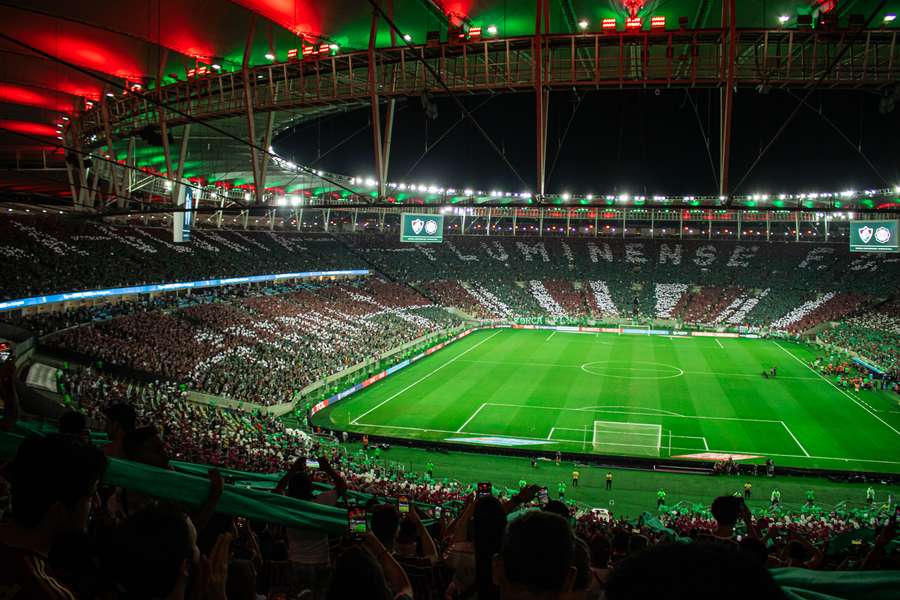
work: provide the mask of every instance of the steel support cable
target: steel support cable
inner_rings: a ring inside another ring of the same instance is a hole
[[[797,103],[792,111],[782,123],[771,139],[761,151],[742,177],[729,193],[731,195],[738,191],[746,179],[768,151],[780,137],[811,95],[821,84],[841,60],[856,39],[869,27],[875,16],[883,10],[888,0],[881,0],[865,21],[844,44],[841,49],[825,70]]]
[[[434,143],[427,145],[425,150],[407,171],[402,178],[408,178],[412,172],[431,150],[441,143],[456,127],[458,125],[466,119],[465,115],[462,115],[436,139]],[[496,96],[491,95],[478,104],[472,109],[472,113],[476,112]]]
[[[223,136],[238,142],[265,154],[274,159],[283,160],[268,149],[258,146],[254,140],[249,141],[180,110],[170,106],[150,94],[142,92],[130,92],[131,94],[140,98],[168,111],[181,116],[189,121],[203,126]],[[0,31],[0,38],[90,77],[104,83],[114,89],[118,88],[120,84],[113,80],[100,75],[92,71],[53,55]],[[315,171],[303,165],[296,165],[299,169],[314,177],[318,177],[332,185],[355,195],[360,195],[360,193],[342,184],[325,177],[317,175]]]
[[[525,187],[528,185],[509,160],[456,95],[452,93],[449,87],[437,71],[419,53],[413,52],[416,60],[421,62],[424,67],[446,93],[454,102],[462,113],[470,120],[480,134],[490,146]],[[374,11],[380,15],[401,40],[402,38],[408,48],[415,50],[415,46],[411,42],[406,40],[403,33],[375,0],[368,0]]]
[[[800,97],[788,88],[784,90],[795,99],[802,103],[807,108],[819,116],[838,133],[840,137],[858,153],[872,170],[882,181],[888,188],[892,185],[881,173],[870,160],[865,153],[862,152],[861,147],[857,145],[829,118],[821,111],[810,105],[808,101]]]
[[[686,99],[691,105],[697,121],[704,143],[716,190],[719,186],[717,171],[716,171],[714,159],[711,153],[710,143],[710,139],[700,117],[698,108],[691,95],[688,89],[685,89],[685,95]]]
[[[563,133],[562,137],[558,142],[556,151],[550,168],[547,173],[547,179],[550,179],[554,171],[563,146],[578,110],[583,100],[586,95],[578,95],[576,90],[576,102]]]

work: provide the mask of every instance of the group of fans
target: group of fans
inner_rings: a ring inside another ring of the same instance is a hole
[[[293,402],[306,386],[421,337],[457,326],[461,321],[404,285],[374,281],[364,284],[348,284],[333,286],[297,285],[272,295],[267,288],[252,291],[209,293],[183,307],[170,310],[137,310],[118,318],[96,321],[43,338],[43,346],[110,366],[127,368],[137,376],[159,377],[186,384],[193,390],[260,405]]]
[[[232,479],[210,471],[208,489],[199,502],[162,500],[142,491],[103,484],[109,458],[118,457],[157,469],[174,468],[155,428],[133,421],[135,415],[119,404],[105,410],[110,444],[97,448],[84,432],[70,431],[70,419],[61,419],[60,428],[69,432],[25,439],[3,472],[7,509],[0,519],[0,588],[12,598],[179,598],[253,600],[258,597],[319,599],[392,598],[610,599],[657,598],[661,590],[676,598],[785,598],[779,579],[799,576],[772,567],[792,567],[808,570],[877,570],[882,578],[886,569],[899,569],[895,518],[880,508],[792,513],[776,509],[753,517],[740,495],[715,498],[709,506],[666,507],[664,490],[659,514],[644,513],[634,519],[616,518],[603,511],[580,511],[562,502],[541,497],[539,485],[525,485],[508,496],[478,486],[474,491],[455,486],[452,496],[427,496],[444,510],[416,504],[416,487],[376,484],[379,469],[371,466],[364,478],[354,471],[353,460],[331,461],[326,449],[311,468],[307,461],[323,448],[314,442],[280,463],[290,463],[271,492],[298,501],[347,508],[349,526],[344,534],[244,518],[241,514],[216,510]]]
[[[444,477],[431,465],[419,474],[385,459],[379,446],[357,446],[290,428],[259,408],[243,411],[189,401],[189,389],[262,405],[291,402],[303,387],[425,335],[457,326],[459,320],[407,285],[373,279],[366,283],[241,288],[88,308],[25,319],[45,336],[44,346],[90,359],[91,369],[62,369],[56,382],[67,409],[53,424],[15,423],[17,404],[8,370],[0,386],[7,414],[1,429],[30,432],[25,438],[3,434],[8,461],[0,471],[0,597],[66,600],[77,598],[204,600],[309,599],[536,599],[784,598],[793,575],[769,568],[882,571],[900,568],[894,502],[879,505],[867,490],[865,508],[819,508],[810,489],[800,510],[786,508],[777,487],[771,491],[770,506],[753,515],[747,506],[752,484],[700,506],[674,502],[664,488],[656,493],[657,511],[630,518],[579,505],[566,496],[566,483],[556,482],[556,499],[535,483],[485,486]],[[630,304],[631,286],[618,259],[646,272],[689,271],[710,287],[727,285],[727,279],[698,262],[720,253],[720,267],[743,268],[732,250],[694,243],[680,254],[657,243],[605,250],[582,242],[469,240],[431,250],[457,258],[441,262],[424,250],[398,248],[391,242],[359,236],[348,241],[358,253],[434,297],[487,316],[550,310],[588,314]],[[4,293],[19,296],[43,293],[34,283],[49,275],[78,289],[120,283],[118,273],[90,260],[87,248],[115,243],[149,280],[170,281],[293,269],[308,262],[319,268],[353,262],[345,243],[326,236],[200,231],[186,258],[157,229],[86,225],[37,228],[25,222],[0,224],[0,231],[60,260],[51,273],[37,273],[25,263],[46,264],[19,252],[12,257],[23,264],[0,275]],[[261,493],[302,514],[315,504],[346,509],[349,527],[341,534],[311,526],[247,518],[239,509],[222,510],[222,499],[253,477],[269,474]],[[178,499],[107,481],[110,468],[126,465],[162,471],[192,467],[207,471],[201,493]],[[862,301],[848,294],[823,309],[787,283],[789,273],[777,268],[765,272],[769,284],[784,284],[784,294],[759,294],[760,314],[770,321],[798,305],[796,324],[850,310]],[[897,341],[866,332],[884,323],[871,316],[834,330],[828,342],[870,353],[896,369]],[[846,386],[863,388],[873,382],[837,357],[816,367]],[[652,301],[652,286],[645,286],[639,305],[666,305],[675,317],[694,310],[680,288]],[[744,292],[696,292],[726,307],[748,299]],[[592,258],[598,269],[589,281],[569,282],[569,272]],[[724,461],[718,471],[736,473],[734,461]],[[572,472],[573,487],[582,479],[577,465]],[[130,375],[113,377],[107,366]]]

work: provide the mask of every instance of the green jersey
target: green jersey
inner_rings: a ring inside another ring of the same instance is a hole
[[[814,491],[810,489],[806,491],[806,497],[807,501],[814,501],[815,498]]]
[[[559,483],[558,486],[558,491],[560,494],[564,494],[566,490],[566,484],[564,483]]]
[[[661,489],[657,492],[657,499],[659,500],[663,500],[666,498],[666,494],[665,490]]]

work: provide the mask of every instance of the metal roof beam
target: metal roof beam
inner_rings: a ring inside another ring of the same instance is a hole
[[[441,21],[443,25],[449,27],[451,23],[451,16],[457,18],[467,26],[471,26],[472,22],[467,15],[462,15],[453,13],[445,8],[439,0],[418,0],[421,5],[433,16]]]

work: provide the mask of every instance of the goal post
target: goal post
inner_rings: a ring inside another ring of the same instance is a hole
[[[624,453],[645,456],[660,456],[662,444],[662,426],[658,424],[648,424],[624,422],[594,421],[592,442],[594,452],[620,454]]]

